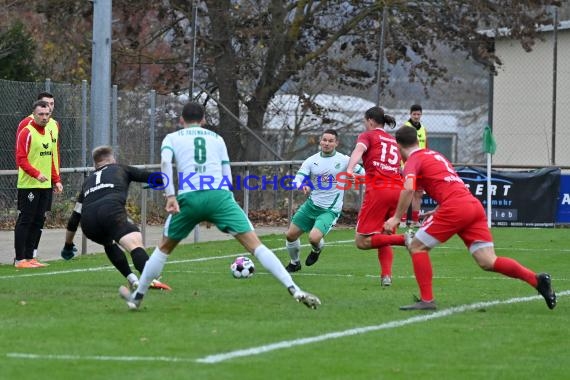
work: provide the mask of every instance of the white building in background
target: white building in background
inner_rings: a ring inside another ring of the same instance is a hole
[[[363,120],[365,112],[376,104],[365,99],[351,96],[321,94],[311,97],[310,105],[304,104],[297,95],[285,95],[274,96],[266,113],[264,121],[268,135],[279,136],[274,142],[283,141],[279,147],[283,153],[292,141],[292,137],[296,130],[298,135],[294,145],[299,151],[293,158],[299,159],[314,151],[323,130],[330,128],[337,130],[341,138],[340,151],[349,154],[354,145],[356,138],[364,129]],[[482,133],[487,121],[487,107],[479,107],[472,110],[434,110],[424,109],[422,119],[428,131],[428,143],[430,148],[437,150],[446,155],[452,162],[469,163],[484,163],[482,149]],[[398,128],[409,118],[409,109],[385,109],[386,113],[395,117]]]
[[[507,34],[496,37],[495,46],[496,53],[503,63],[498,69],[498,74],[494,80],[493,127],[495,138],[497,142],[497,151],[493,159],[493,164],[502,165],[533,165],[544,166],[551,165],[570,166],[570,129],[568,125],[568,111],[570,107],[570,21],[563,21],[558,25],[556,106],[555,163],[552,162],[553,110],[554,49],[553,26],[542,27],[540,36],[544,41],[537,41],[531,52],[525,52],[518,41],[511,40]]]

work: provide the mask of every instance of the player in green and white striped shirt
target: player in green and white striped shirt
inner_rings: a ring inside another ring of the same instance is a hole
[[[275,254],[260,241],[247,216],[236,202],[229,188],[231,184],[231,171],[225,142],[219,135],[202,127],[205,122],[203,106],[196,103],[188,103],[183,108],[181,120],[184,129],[167,135],[163,140],[161,152],[161,170],[170,181],[165,190],[166,200],[166,211],[170,213],[165,224],[163,237],[145,266],[136,291],[132,293],[125,287],[120,287],[119,292],[130,309],[138,309],[151,281],[160,275],[168,257],[181,240],[185,238],[198,223],[205,221],[215,224],[220,230],[231,234],[279,281],[286,287],[294,299],[310,308],[315,309],[321,303],[318,297],[303,291],[298,287]],[[172,183],[173,173],[172,160],[175,160],[179,177],[178,196]]]
[[[318,259],[324,244],[323,238],[332,228],[341,214],[345,189],[350,186],[346,183],[338,183],[338,180],[348,180],[345,174],[348,162],[350,157],[336,151],[338,144],[338,133],[334,130],[330,129],[323,132],[320,142],[321,151],[311,156],[304,161],[294,180],[295,187],[302,189],[305,194],[310,193],[309,197],[301,206],[293,217],[286,235],[286,246],[291,259],[286,268],[289,272],[295,272],[301,270],[300,255],[300,236],[305,232],[309,232],[309,239],[312,249],[305,262],[307,266],[313,265]],[[355,169],[355,173],[364,175],[364,170],[359,164]]]

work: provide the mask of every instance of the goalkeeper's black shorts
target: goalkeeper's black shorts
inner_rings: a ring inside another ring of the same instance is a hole
[[[140,232],[139,228],[131,222],[129,220],[123,206],[119,203],[109,202],[97,202],[82,210],[81,226],[82,230],[86,237],[95,242],[102,245],[112,244],[114,242],[119,242],[122,237],[132,232]]]

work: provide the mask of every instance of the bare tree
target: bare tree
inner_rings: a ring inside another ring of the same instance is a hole
[[[277,92],[296,82],[308,71],[314,73],[319,79],[336,83],[339,88],[359,86],[365,88],[373,85],[375,79],[368,63],[377,61],[377,45],[379,30],[379,17],[384,7],[388,7],[389,18],[388,37],[385,54],[389,64],[403,63],[407,66],[409,81],[419,81],[426,88],[436,81],[446,79],[446,68],[431,58],[429,53],[438,43],[449,46],[452,50],[465,52],[471,57],[490,65],[501,64],[490,48],[490,38],[479,32],[483,29],[497,30],[507,26],[513,38],[519,39],[523,48],[531,49],[536,36],[536,26],[552,22],[547,5],[559,3],[552,1],[478,1],[474,2],[454,1],[314,1],[252,0],[246,1],[213,0],[199,3],[199,54],[203,85],[218,94],[219,100],[235,115],[246,121],[250,129],[260,134],[263,128],[263,118],[270,101]],[[258,158],[260,150],[256,140],[241,132],[236,119],[220,111],[221,133],[233,143],[230,149],[233,158],[249,160]],[[191,20],[192,5],[189,1],[172,1],[173,20],[183,18]],[[246,115],[240,115],[240,104],[244,104]]]
[[[521,1],[514,0],[442,1],[362,0],[165,0],[156,3],[143,0],[113,0],[113,68],[114,82],[122,87],[151,86],[161,92],[184,91],[189,87],[189,73],[194,42],[196,46],[198,87],[212,95],[223,107],[219,108],[219,131],[229,142],[230,157],[235,160],[255,160],[260,154],[259,143],[239,125],[244,124],[259,135],[263,130],[264,115],[274,95],[306,82],[307,74],[342,91],[348,88],[368,88],[375,83],[375,63],[378,59],[378,40],[382,10],[387,7],[388,21],[384,55],[389,64],[405,66],[409,81],[421,83],[426,89],[437,81],[448,80],[446,67],[429,55],[432,50],[441,44],[491,67],[501,63],[493,54],[492,40],[480,30],[508,28],[512,37],[519,40],[524,49],[531,49],[536,38],[538,26],[551,23],[550,5],[560,5],[561,1],[547,0]],[[79,41],[77,35],[88,41],[91,14],[87,2],[76,0],[31,0],[21,3],[19,7],[34,7],[44,15],[47,22],[81,47],[72,51],[82,59],[69,59],[51,68],[62,76],[50,75],[53,80],[69,80],[64,76],[88,70],[90,59],[83,55],[85,41]],[[195,6],[198,10],[197,39],[193,41],[192,17]],[[389,88],[390,75],[383,78],[385,87]],[[57,42],[58,36],[52,32],[48,37]],[[64,63],[70,65],[75,70],[63,70]]]

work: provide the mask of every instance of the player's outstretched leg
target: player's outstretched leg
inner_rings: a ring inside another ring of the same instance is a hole
[[[322,303],[315,295],[303,291],[295,284],[290,274],[285,268],[274,252],[263,245],[253,230],[248,232],[241,234],[236,234],[235,238],[239,240],[241,244],[253,254],[265,269],[267,269],[278,281],[282,283],[294,298],[294,299],[310,308],[315,309]]]

